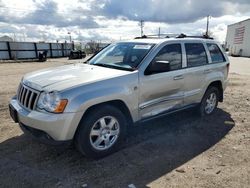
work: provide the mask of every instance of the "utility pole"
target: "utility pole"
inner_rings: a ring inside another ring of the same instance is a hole
[[[207,21],[206,34],[208,37],[209,33],[209,23],[210,15],[207,16]]]
[[[159,39],[161,35],[161,28],[159,26],[158,35]]]
[[[143,35],[143,30],[144,24],[144,20],[140,20],[139,24],[141,31],[141,38]]]

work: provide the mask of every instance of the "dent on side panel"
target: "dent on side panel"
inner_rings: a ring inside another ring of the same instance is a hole
[[[181,107],[182,105],[183,98],[183,94],[181,93],[173,95],[171,95],[166,97],[162,97],[151,100],[144,103],[143,103],[139,106],[140,110],[141,117],[142,119],[160,114],[161,113],[176,109]]]

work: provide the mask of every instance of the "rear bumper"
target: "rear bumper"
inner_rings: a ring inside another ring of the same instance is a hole
[[[75,132],[80,120],[79,121],[80,117],[81,114],[77,113],[67,113],[57,114],[35,111],[30,111],[22,107],[14,97],[10,102],[10,108],[14,109],[16,111],[17,121],[20,125],[23,131],[31,133],[33,136],[37,137],[42,140],[45,140],[45,138],[50,141],[54,142],[69,141],[73,139]],[[12,114],[13,121],[14,120],[15,122],[15,119]]]
[[[224,92],[227,87],[229,82],[229,79],[226,79],[224,82],[223,86],[223,90]]]

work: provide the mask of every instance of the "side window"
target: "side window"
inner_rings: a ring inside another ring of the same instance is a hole
[[[218,46],[215,44],[207,44],[208,49],[210,53],[212,61],[212,63],[218,63],[225,62],[225,58],[222,53]]]
[[[207,64],[208,62],[206,52],[204,47],[202,43],[186,43],[185,45],[187,60],[187,66],[190,67],[194,67]]]
[[[170,71],[171,71],[183,68],[182,67],[182,54],[181,45],[179,44],[171,44],[167,45],[161,49],[154,59],[154,63],[156,61],[168,61],[170,66]]]

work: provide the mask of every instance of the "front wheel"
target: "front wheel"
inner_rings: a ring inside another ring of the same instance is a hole
[[[122,112],[118,109],[112,106],[108,105],[103,105],[91,110],[83,118],[79,126],[79,130],[77,132],[75,139],[76,146],[81,153],[88,157],[98,159],[96,158],[101,158],[110,154],[116,151],[125,137],[126,133],[126,121],[125,117]]]
[[[219,96],[219,92],[217,88],[215,87],[209,87],[203,97],[199,107],[199,114],[202,116],[204,116],[212,114],[215,110],[217,108]]]

